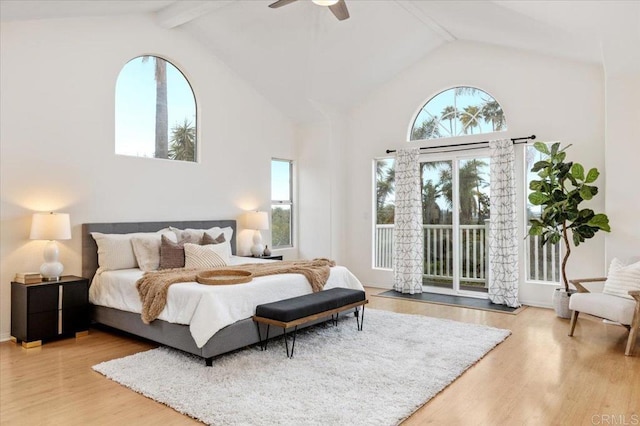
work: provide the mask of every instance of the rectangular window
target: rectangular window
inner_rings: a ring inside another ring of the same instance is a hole
[[[385,269],[392,270],[393,233],[395,209],[395,160],[392,158],[375,160],[375,211],[373,268]]]
[[[272,159],[271,166],[271,211],[272,245],[274,249],[292,247],[293,243],[293,164],[292,160]]]
[[[526,241],[526,253],[527,279],[531,281],[536,281],[560,283],[560,243],[556,244],[547,243],[543,247],[539,236],[527,236]],[[529,231],[529,219],[540,217],[541,213],[541,206],[536,206],[530,203],[527,196],[532,192],[529,188],[530,182],[538,179],[537,174],[530,171],[534,164],[542,159],[543,154],[538,151],[532,146],[527,146],[525,151],[526,155],[525,163],[526,167],[526,186],[527,190],[526,205],[526,216],[527,232]]]

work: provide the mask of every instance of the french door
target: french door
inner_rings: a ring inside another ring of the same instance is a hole
[[[426,154],[421,157],[422,209],[424,237],[424,262],[423,285],[425,291],[450,294],[458,294],[486,298],[488,273],[488,231],[490,216],[489,166],[490,160],[487,150],[475,150],[463,152],[434,154]]]

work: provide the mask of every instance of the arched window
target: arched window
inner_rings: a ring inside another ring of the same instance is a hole
[[[115,154],[196,162],[196,141],[197,129],[195,96],[187,79],[174,65],[162,58],[154,56],[141,56],[130,60],[122,69],[116,82],[115,111]]]
[[[462,86],[446,90],[431,98],[420,110],[413,123],[410,135],[410,140],[445,138],[471,134],[480,134],[506,130],[507,126],[505,117],[501,106],[492,96],[480,89],[466,86]]]

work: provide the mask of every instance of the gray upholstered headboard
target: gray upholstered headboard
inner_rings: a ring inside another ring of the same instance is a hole
[[[87,278],[92,279],[97,269],[98,265],[97,246],[95,241],[91,235],[91,232],[98,232],[108,234],[121,234],[139,232],[154,232],[167,227],[172,226],[181,229],[191,228],[192,229],[208,229],[216,226],[222,228],[231,226],[234,232],[233,237],[230,243],[233,255],[236,253],[236,220],[204,220],[202,221],[174,221],[152,222],[110,223],[91,223],[82,225],[82,275]]]

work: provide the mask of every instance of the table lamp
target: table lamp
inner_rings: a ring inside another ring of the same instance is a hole
[[[58,246],[55,240],[66,240],[71,239],[70,220],[69,214],[63,213],[33,213],[30,235],[30,239],[41,240],[48,240],[43,252],[43,256],[45,261],[39,269],[44,281],[58,281],[64,269],[62,263],[59,262],[59,251]]]
[[[251,248],[251,252],[254,257],[259,257],[263,255],[264,250],[264,246],[262,242],[261,230],[265,230],[269,229],[269,225],[268,216],[267,212],[256,211],[247,213],[246,224],[248,229],[254,229],[253,241],[253,245]]]

